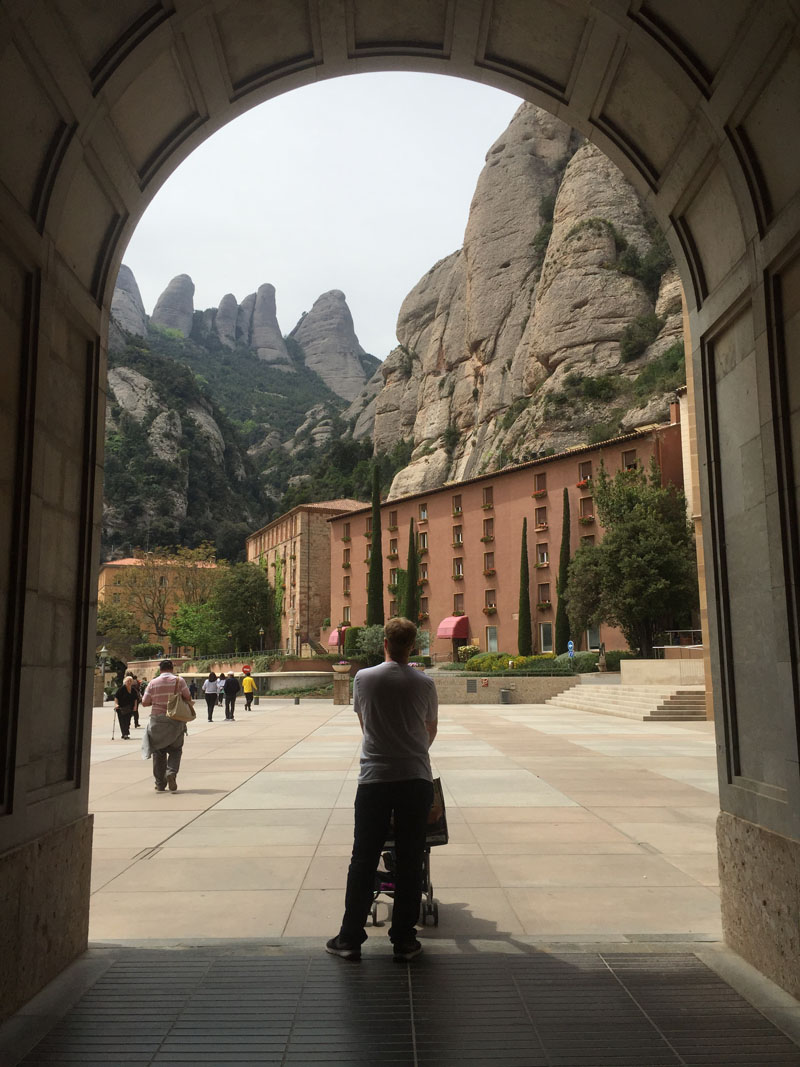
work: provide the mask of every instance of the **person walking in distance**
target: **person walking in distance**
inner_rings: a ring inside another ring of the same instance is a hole
[[[240,685],[232,672],[226,676],[224,683],[225,709],[225,717],[226,721],[234,721],[234,712],[236,697],[240,690]]]
[[[118,718],[121,732],[121,739],[126,740],[130,739],[130,726],[131,718],[137,706],[139,697],[138,690],[134,687],[132,675],[126,675],[122,684],[117,690],[114,697],[116,714]]]
[[[176,691],[176,685],[186,701],[193,705],[188,687],[185,681],[174,674],[172,660],[166,659],[159,664],[160,674],[149,683],[142,702],[144,706],[151,707],[150,719],[143,738],[142,753],[144,759],[152,757],[156,792],[168,790],[174,793],[177,789],[177,778],[181,763],[184,740],[187,733],[186,724],[170,718],[166,715],[169,697]]]
[[[213,712],[217,704],[218,694],[217,676],[215,672],[211,671],[202,686],[207,705],[208,721],[213,721]]]
[[[134,727],[139,730],[140,726],[139,715],[139,706],[141,703],[143,693],[143,689],[139,682],[138,677],[131,672],[126,672],[126,674],[131,674],[133,681],[133,688],[136,692],[137,696],[136,704],[134,705],[133,714]]]
[[[217,679],[218,705],[223,707],[224,699],[224,692],[225,674],[221,672]]]
[[[256,682],[250,673],[251,669],[249,665],[243,665],[243,676],[241,686],[245,696],[245,710],[251,710],[254,695],[258,690]]]
[[[360,960],[362,943],[367,939],[365,925],[373,900],[374,877],[393,817],[396,860],[394,903],[389,933],[396,961],[410,960],[423,951],[414,929],[420,910],[422,883],[421,876],[428,814],[433,798],[432,774],[428,751],[437,733],[438,703],[434,681],[408,664],[409,655],[416,641],[416,625],[404,618],[391,618],[384,628],[385,663],[356,672],[353,691],[353,707],[361,724],[363,739],[355,809],[354,842],[347,880],[344,917],[338,934],[326,943],[326,952],[351,960]]]

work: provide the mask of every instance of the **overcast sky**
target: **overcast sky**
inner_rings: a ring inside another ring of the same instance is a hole
[[[141,220],[123,259],[136,276],[148,314],[171,278],[185,272],[195,281],[195,309],[217,306],[225,293],[232,292],[239,301],[267,281],[276,287],[278,321],[286,334],[320,294],[331,289],[344,290],[362,347],[383,359],[396,344],[395,323],[402,299],[435,262],[461,246],[471,198],[488,149],[505,128],[521,101],[508,94],[467,81],[434,75],[382,73],[346,77],[295,90],[252,110],[209,139],[188,158],[163,186]]]

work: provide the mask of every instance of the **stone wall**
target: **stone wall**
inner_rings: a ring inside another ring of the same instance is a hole
[[[511,704],[540,704],[577,684],[577,679],[558,677],[513,677],[509,678],[485,677],[465,672],[444,672],[431,674],[435,683],[440,704],[501,704],[500,690],[509,690]],[[467,691],[467,681],[477,682],[475,693]]]

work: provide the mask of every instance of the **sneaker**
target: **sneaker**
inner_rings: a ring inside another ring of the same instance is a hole
[[[177,791],[177,780],[175,775],[172,775],[167,778],[167,784],[169,791],[173,792]]]
[[[350,945],[341,941],[337,935],[326,943],[326,951],[331,954],[338,956],[344,959],[356,961],[361,959],[361,947]]]
[[[394,944],[393,955],[394,959],[401,962],[408,961],[419,955],[423,951],[422,946],[417,939],[408,942],[398,943]]]
[[[155,784],[155,791],[165,791],[166,787],[167,786]]]

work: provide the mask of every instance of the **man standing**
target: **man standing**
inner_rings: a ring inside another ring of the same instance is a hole
[[[236,697],[241,687],[232,672],[227,675],[227,677],[224,682],[225,712],[225,717],[226,721],[234,721],[234,714]]]
[[[248,665],[243,665],[242,689],[245,695],[245,710],[251,710],[252,703],[254,695],[258,690],[257,684],[252,676]]]
[[[163,791],[167,788],[173,792],[177,790],[177,777],[181,762],[183,744],[187,731],[185,723],[170,718],[166,715],[169,698],[177,689],[188,703],[193,704],[187,683],[174,674],[172,660],[166,659],[159,664],[160,674],[150,682],[142,700],[143,706],[151,706],[151,716],[143,738],[142,755],[146,759],[152,755],[155,791]]]
[[[438,703],[434,681],[407,664],[416,639],[416,626],[404,617],[388,620],[384,632],[385,663],[358,671],[354,680],[353,705],[363,732],[361,765],[355,802],[354,844],[348,874],[344,915],[339,934],[327,942],[326,951],[346,959],[359,960],[366,936],[365,925],[373,900],[374,877],[393,817],[396,860],[394,902],[390,935],[396,961],[410,960],[423,951],[414,929],[420,910],[427,817],[433,798],[432,776],[428,750],[437,733]]]

